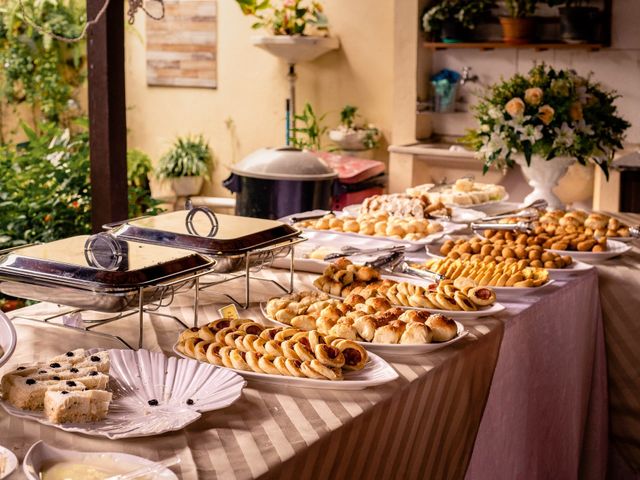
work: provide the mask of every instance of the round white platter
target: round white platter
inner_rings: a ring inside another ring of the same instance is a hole
[[[0,445],[0,456],[4,457],[4,467],[2,471],[0,471],[0,480],[8,478],[16,469],[19,463],[15,454],[10,450]]]
[[[366,388],[383,384],[393,381],[399,377],[395,369],[384,360],[375,354],[368,352],[369,359],[364,368],[358,371],[344,371],[344,380],[336,381],[306,378],[268,374],[242,370],[230,369],[226,367],[215,367],[220,370],[234,372],[250,381],[296,387],[329,390],[361,390]],[[189,358],[177,350],[177,343],[173,348],[174,353],[183,358]]]
[[[603,252],[592,252],[570,251],[549,249],[548,251],[564,255],[570,255],[575,260],[589,263],[602,261],[619,256],[631,250],[632,246],[623,242],[607,239],[607,250]]]
[[[442,348],[457,342],[463,338],[469,333],[460,322],[455,321],[457,328],[457,336],[446,342],[434,342],[426,344],[386,344],[361,341],[355,341],[369,351],[377,353],[382,355],[387,354],[399,355],[418,354],[428,353]],[[260,304],[262,314],[267,321],[277,326],[292,327],[289,325],[271,318],[267,315],[265,301]]]

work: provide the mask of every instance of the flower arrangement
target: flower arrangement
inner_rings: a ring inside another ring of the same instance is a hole
[[[480,124],[480,128],[469,131],[462,141],[475,150],[484,161],[485,174],[492,164],[498,167],[513,166],[515,154],[523,154],[528,166],[534,154],[550,161],[556,157],[572,157],[584,166],[590,160],[595,162],[608,177],[608,168],[616,149],[621,149],[625,130],[631,125],[618,115],[614,102],[618,96],[615,92],[607,91],[589,77],[583,77],[570,70],[557,70],[544,64],[533,66],[526,76],[518,74],[510,79],[491,86],[475,107],[475,115]]]
[[[244,14],[254,16],[257,20],[251,27],[255,29],[264,28],[271,31],[272,35],[310,35],[325,34],[328,30],[328,20],[320,3],[316,1],[296,0],[283,0],[275,4],[270,0],[236,0]]]
[[[422,21],[424,31],[429,33],[441,30],[445,21],[452,20],[457,22],[467,29],[474,29],[478,23],[490,13],[492,8],[496,6],[495,0],[442,0],[425,12]]]

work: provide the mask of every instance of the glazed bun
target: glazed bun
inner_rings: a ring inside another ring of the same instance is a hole
[[[457,334],[457,325],[454,321],[441,314],[434,314],[429,316],[425,324],[430,327],[432,331],[432,338],[434,342],[445,342],[454,338]]]

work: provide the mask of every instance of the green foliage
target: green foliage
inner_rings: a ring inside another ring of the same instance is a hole
[[[46,242],[73,235],[88,233],[91,229],[88,132],[84,129],[74,133],[69,129],[61,129],[51,122],[39,125],[40,135],[23,123],[22,127],[27,138],[26,142],[15,147],[7,145],[0,148],[0,247],[4,248],[35,242]]]
[[[533,155],[539,155],[548,160],[563,156],[573,157],[582,165],[593,160],[608,176],[608,168],[616,149],[621,149],[625,130],[631,125],[619,116],[614,102],[619,97],[615,92],[607,91],[589,77],[583,77],[570,70],[560,70],[541,64],[532,68],[526,76],[518,74],[507,80],[493,85],[475,107],[475,115],[480,125],[478,129],[470,130],[462,141],[478,152],[485,162],[485,172],[492,164],[500,167],[513,165],[513,153],[521,153],[529,163]]]
[[[283,0],[278,3],[274,3],[269,0],[236,0],[242,11],[246,15],[253,15],[257,20],[251,27],[255,29],[264,28],[268,30],[274,35],[306,35],[313,34],[312,30],[323,32],[328,31],[328,20],[320,3],[315,1],[308,2],[304,0]]]
[[[0,97],[10,104],[28,103],[37,117],[45,121],[62,121],[68,126],[79,112],[69,111],[69,105],[74,96],[75,90],[85,80],[86,58],[85,42],[69,44],[52,40],[48,35],[44,35],[34,29],[25,22],[22,8],[17,0],[0,0],[0,63],[4,68],[0,70]],[[59,35],[72,37],[78,35],[85,20],[85,5],[81,0],[23,0],[24,10],[28,17],[47,31],[51,31]]]
[[[70,236],[89,233],[91,229],[91,193],[88,131],[83,126],[84,122],[74,122],[74,129],[62,128],[51,122],[39,124],[39,133],[23,123],[22,128],[28,140],[16,146],[6,145],[0,147],[0,249],[35,242],[46,242]],[[131,166],[128,173],[129,193],[129,217],[159,213],[158,202],[151,198],[147,177],[152,165],[147,156],[137,150],[128,153],[128,162]]]
[[[321,151],[321,137],[326,133],[327,129],[322,123],[326,116],[326,114],[318,116],[309,103],[305,103],[303,113],[295,116],[296,121],[304,126],[299,126],[292,130],[296,133],[296,138],[290,137],[290,144],[295,148]]]
[[[496,7],[496,0],[442,0],[425,12],[422,20],[423,24],[423,28],[425,32],[432,32],[441,30],[443,23],[448,20],[455,20],[468,29],[473,29],[490,14],[492,8]]]
[[[340,113],[340,123],[346,127],[351,129],[354,125],[357,113],[358,107],[353,106],[349,105],[345,105]]]
[[[538,0],[505,0],[505,5],[511,17],[516,18],[529,17],[534,15],[537,7]]]
[[[129,218],[145,215],[154,215],[163,211],[158,206],[160,202],[152,198],[150,188],[149,179],[149,175],[152,171],[152,164],[150,158],[140,150],[132,149],[127,152],[128,202]]]
[[[209,145],[204,139],[202,135],[194,136],[178,137],[170,150],[161,157],[156,174],[161,179],[173,178],[187,176],[202,176],[209,179],[209,169],[212,167],[213,159]]]

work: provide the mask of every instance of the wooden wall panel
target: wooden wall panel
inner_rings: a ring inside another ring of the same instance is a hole
[[[216,0],[165,0],[165,16],[163,20],[157,21],[147,18],[146,25],[147,85],[159,86],[217,88],[217,9]]]

